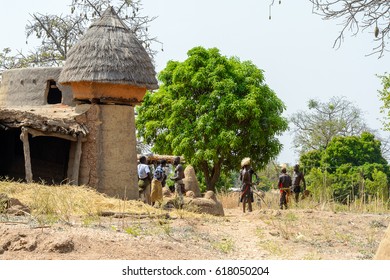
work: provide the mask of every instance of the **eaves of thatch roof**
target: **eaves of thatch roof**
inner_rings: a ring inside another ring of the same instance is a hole
[[[70,50],[64,67],[59,78],[59,82],[64,84],[75,82],[90,82],[103,83],[126,84],[149,89],[154,89],[158,88],[154,67],[148,54],[134,34],[118,16],[111,6],[103,14],[101,18],[93,23],[81,39]]]

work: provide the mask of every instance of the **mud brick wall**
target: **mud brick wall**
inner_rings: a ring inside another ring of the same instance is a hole
[[[82,153],[79,183],[88,185],[107,195],[121,198],[134,199],[138,199],[137,174],[137,163],[136,142],[135,129],[134,108],[130,106],[116,105],[103,105],[93,104],[87,114],[89,134],[86,142],[83,143],[83,153]]]

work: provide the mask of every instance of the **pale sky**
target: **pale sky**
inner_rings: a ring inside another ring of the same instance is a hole
[[[307,110],[307,101],[312,98],[317,98],[322,101],[327,101],[334,96],[344,96],[364,112],[365,119],[371,129],[382,130],[380,109],[381,103],[378,97],[378,91],[381,86],[376,74],[390,73],[390,51],[380,60],[376,55],[368,56],[374,46],[373,40],[373,31],[368,30],[355,37],[347,35],[341,48],[337,49],[332,48],[335,39],[341,27],[336,21],[323,21],[319,16],[312,14],[312,7],[309,1],[283,0],[281,5],[275,4],[272,10],[272,20],[268,20],[270,0],[193,0],[143,0],[143,15],[159,17],[151,24],[149,30],[152,36],[156,36],[163,44],[164,51],[158,53],[155,59],[157,72],[161,71],[169,60],[184,61],[188,50],[196,46],[217,47],[222,55],[239,57],[242,61],[249,60],[264,71],[266,82],[286,105],[287,109],[284,115],[288,117],[299,110]],[[72,1],[26,0],[14,1],[5,1],[0,10],[0,48],[10,47],[14,49],[21,49],[25,52],[33,46],[25,44],[24,28],[32,13],[68,14],[70,9],[66,6]],[[295,163],[298,159],[292,148],[292,135],[287,131],[280,139],[285,146],[278,158],[279,162]],[[156,49],[161,50],[160,45],[156,45]]]

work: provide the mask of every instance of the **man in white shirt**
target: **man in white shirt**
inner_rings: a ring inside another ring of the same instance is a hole
[[[146,163],[146,158],[145,156],[141,156],[139,160],[138,169],[138,179],[139,195],[139,199],[148,204],[151,204],[150,194],[151,192],[151,174],[149,166]]]

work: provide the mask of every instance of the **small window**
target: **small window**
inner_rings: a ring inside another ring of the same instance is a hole
[[[55,81],[53,80],[49,80],[48,82],[48,86],[47,103],[50,104],[57,104],[62,102],[62,93],[58,88]]]

